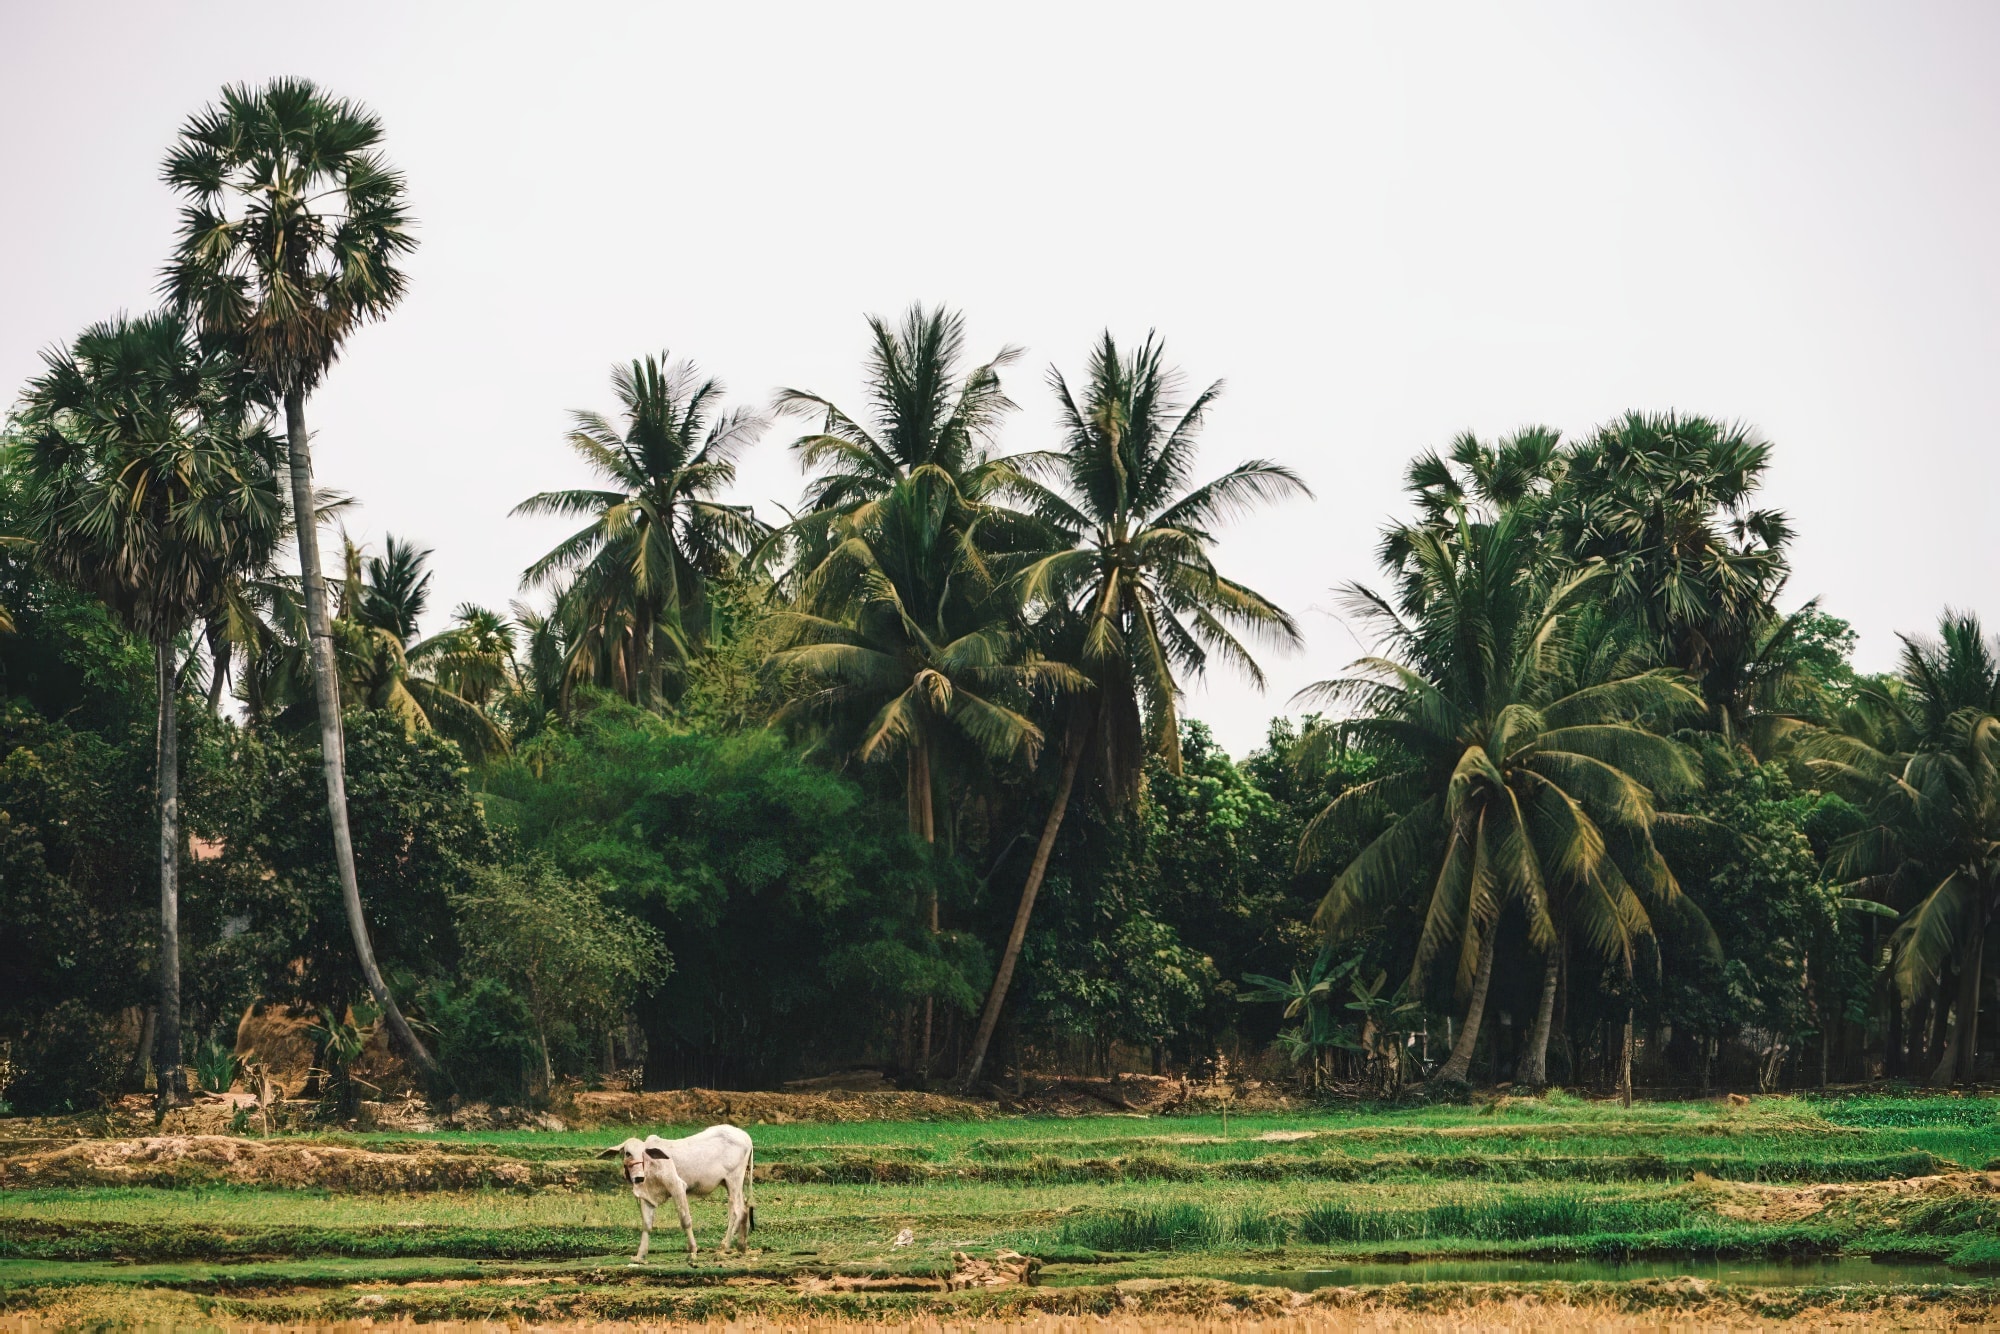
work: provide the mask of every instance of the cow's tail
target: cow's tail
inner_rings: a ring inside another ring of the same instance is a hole
[[[754,1177],[754,1142],[750,1148],[747,1156],[744,1183],[745,1197],[747,1205],[747,1225],[746,1232],[755,1232]]]

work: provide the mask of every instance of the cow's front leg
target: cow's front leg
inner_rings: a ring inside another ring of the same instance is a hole
[[[689,1203],[684,1185],[676,1182],[672,1190],[672,1197],[686,1237],[689,1264],[693,1266],[697,1253],[697,1248]]]
[[[634,1263],[643,1264],[646,1260],[650,1245],[650,1239],[655,1219],[656,1206],[651,1202],[641,1199],[640,1204],[642,1219],[642,1234]]]

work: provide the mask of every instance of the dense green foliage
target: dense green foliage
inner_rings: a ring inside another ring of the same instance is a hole
[[[1221,409],[1218,382],[1188,397],[1160,339],[1100,339],[1078,388],[1050,372],[1061,430],[1044,448],[1001,454],[1016,348],[970,365],[961,315],[940,307],[869,321],[864,411],[785,389],[774,409],[811,419],[793,448],[807,476],[801,507],[776,527],[721,498],[766,422],[687,362],[645,357],[614,372],[619,419],[580,411],[566,441],[597,473],[596,487],[536,493],[520,508],[583,523],[523,572],[540,605],[433,611],[429,551],[405,537],[345,556],[322,590],[316,534],[340,503],[312,492],[305,401],[357,325],[387,315],[402,294],[410,218],[375,117],[297,80],[229,92],[182,131],[168,178],[189,199],[162,313],[91,330],[25,390],[0,465],[0,1038],[9,1102],[24,1110],[84,1106],[202,1050],[204,1078],[225,1080],[233,1021],[257,1005],[308,1017],[342,1088],[374,1013],[437,1096],[543,1098],[563,1079],[757,1085],[866,1064],[908,1084],[1005,1079],[1031,1067],[1220,1071],[1249,1063],[1320,1090],[1492,1081],[1775,1087],[1896,1073],[1961,1083],[1988,1072],[1997,1034],[1986,946],[2000,915],[2000,650],[1973,616],[1953,614],[1883,679],[1852,671],[1853,633],[1814,601],[1784,614],[1791,521],[1759,500],[1775,448],[1746,426],[1632,412],[1575,441],[1542,427],[1418,456],[1379,549],[1382,581],[1342,589],[1376,642],[1316,691],[1325,713],[1273,723],[1264,749],[1234,761],[1184,712],[1186,688],[1217,666],[1262,682],[1251,648],[1296,646],[1290,615],[1217,567],[1224,525],[1306,491],[1285,463],[1253,458],[1198,483],[1198,432]],[[306,572],[279,572],[286,537]]]

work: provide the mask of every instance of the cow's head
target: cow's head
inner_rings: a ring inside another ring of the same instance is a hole
[[[667,1160],[669,1155],[659,1148],[647,1146],[643,1140],[632,1138],[600,1152],[599,1158],[620,1158],[623,1175],[628,1184],[637,1186],[643,1183],[648,1165],[648,1159]]]

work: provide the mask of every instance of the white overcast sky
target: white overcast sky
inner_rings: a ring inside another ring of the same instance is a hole
[[[351,527],[372,542],[393,531],[436,549],[435,626],[462,599],[501,607],[563,526],[506,517],[520,498],[583,478],[561,444],[570,409],[609,406],[610,363],[663,347],[693,358],[753,404],[782,384],[858,399],[864,314],[942,300],[967,311],[975,351],[1022,343],[1008,448],[1050,441],[1045,366],[1076,370],[1097,331],[1160,332],[1192,380],[1229,380],[1206,435],[1205,471],[1257,454],[1293,464],[1318,492],[1228,531],[1224,567],[1298,614],[1309,649],[1269,659],[1269,694],[1218,674],[1189,703],[1239,755],[1301,684],[1336,673],[1360,648],[1332,611],[1331,586],[1373,576],[1370,551],[1408,457],[1467,428],[1486,435],[1541,421],[1575,434],[1627,408],[1675,408],[1752,422],[1778,444],[1769,497],[1797,522],[1792,603],[1816,593],[1860,631],[1860,663],[1877,669],[1947,604],[2000,614],[1992,595],[2000,282],[2000,8],[1989,4],[1347,5],[1091,4],[225,5],[0,2],[0,388],[12,394],[47,346],[114,312],[148,307],[175,218],[157,166],[179,124],[227,83],[302,74],[379,111],[422,229],[407,301],[356,339],[311,406],[320,479],[360,499]],[[739,495],[773,516],[800,488],[782,427],[746,460]]]

